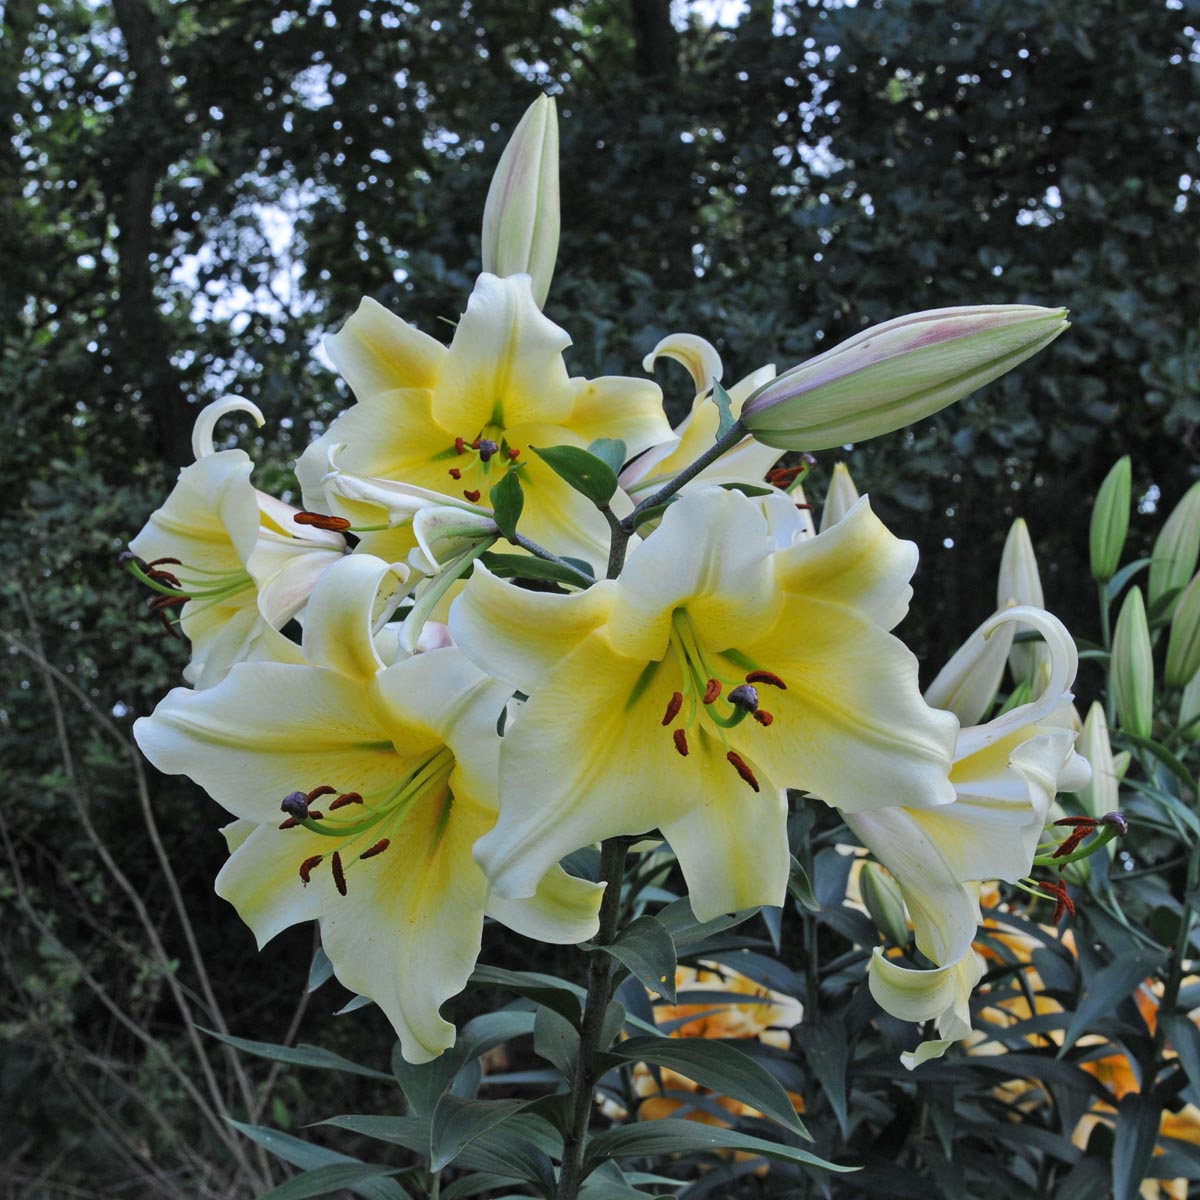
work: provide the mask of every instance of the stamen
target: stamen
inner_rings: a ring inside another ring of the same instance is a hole
[[[309,815],[308,808],[308,798],[306,793],[297,790],[285,796],[280,805],[280,810],[297,820],[305,819]]]
[[[310,804],[318,797],[326,795],[337,795],[338,789],[329,785],[320,785],[307,793],[305,798],[307,803]]]
[[[160,569],[155,568],[147,571],[148,577],[156,581],[166,583],[178,589],[182,590],[182,585],[178,577],[171,573]]]
[[[363,796],[355,792],[349,792],[338,796],[329,806],[331,812],[352,804],[364,804]]]
[[[457,481],[461,479],[462,473],[460,469],[456,468],[450,468],[448,472],[451,478]]]
[[[1076,907],[1068,892],[1066,885],[1058,881],[1035,881],[1036,885],[1043,889],[1056,899],[1056,904],[1052,919],[1052,924],[1057,924],[1064,914],[1069,913],[1073,918],[1076,913]]]
[[[477,450],[480,448],[482,438],[477,437],[471,444],[471,448]]]
[[[703,698],[703,703],[709,705],[715,702],[721,694],[722,688],[720,681],[714,678],[708,678]]]
[[[682,729],[676,729],[673,734],[674,745],[678,753],[684,757],[688,756],[689,750],[685,731]]]
[[[775,468],[767,473],[766,478],[767,482],[779,488],[785,488],[793,482],[800,474],[808,469],[808,464],[801,464],[796,466]]]
[[[1056,826],[1084,827],[1089,831],[1093,830],[1098,823],[1098,819],[1088,816],[1068,816],[1052,822]]]
[[[787,691],[787,685],[778,675],[766,670],[754,670],[745,675],[745,679],[748,684],[764,683]]]
[[[1052,853],[1052,858],[1060,858],[1072,853],[1080,844],[1083,840],[1092,834],[1093,830],[1086,827],[1081,827],[1073,830],[1069,835]]]
[[[484,463],[488,463],[495,454],[499,452],[500,447],[493,439],[482,439],[476,444],[479,454],[480,460]]]
[[[390,839],[384,837],[368,849],[359,855],[359,859],[368,859],[383,853],[390,846]]]
[[[147,601],[147,608],[152,613],[159,613],[166,609],[178,606],[186,603],[192,598],[187,595],[177,595],[173,596],[160,596],[152,598]]]
[[[752,714],[757,714],[759,703],[759,695],[756,687],[747,683],[734,688],[729,695],[729,700],[731,704]]]
[[[347,896],[347,889],[345,876],[339,851],[334,851],[331,860],[331,865],[334,882],[339,894],[343,896]]]
[[[515,447],[510,447],[506,452],[507,457],[511,460],[514,461],[520,457],[520,450]]]
[[[481,491],[477,490],[464,490],[463,493],[464,497],[471,503],[475,503],[479,501],[481,496]]]
[[[770,726],[774,720],[773,714],[765,710],[759,710],[753,712],[753,717],[758,723],[764,727]]]
[[[158,615],[162,624],[169,635],[177,640],[183,640],[183,636],[179,630],[169,617],[165,610],[159,610]]]
[[[760,791],[760,786],[751,768],[737,752],[731,750],[726,755],[727,759],[735,769],[739,775],[756,793]]]
[[[666,711],[661,723],[664,727],[669,726],[674,720],[680,711],[683,700],[682,692],[676,691],[672,695],[667,706]]]
[[[311,871],[323,861],[323,855],[318,854],[305,859],[301,864],[299,868],[299,876],[306,887],[310,882]]]
[[[296,817],[288,817],[277,827],[282,830],[293,828],[300,824],[300,820]]]
[[[351,529],[352,522],[346,518],[306,511],[301,511],[293,516],[293,522],[303,526],[309,526],[330,531],[341,532]]]
[[[164,565],[183,565],[182,560],[172,557],[161,557],[145,564],[148,570]],[[134,557],[131,552],[125,552],[130,558]],[[122,559],[126,556],[122,554]]]
[[[454,448],[457,454],[462,455],[465,451],[465,439],[461,437],[456,437],[454,440]]]

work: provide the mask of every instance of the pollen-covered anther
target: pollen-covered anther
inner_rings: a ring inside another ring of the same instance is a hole
[[[767,473],[766,480],[775,487],[786,488],[802,473],[808,469],[808,464],[801,464],[796,466],[775,468]]]
[[[454,448],[456,453],[460,455],[464,453],[466,446],[465,439],[461,437],[456,437],[454,441]]]
[[[334,795],[338,794],[338,789],[330,785],[320,785],[307,793],[305,798],[307,803],[310,804],[319,797],[326,795]]]
[[[183,565],[182,560],[174,557],[164,556],[148,562],[145,565],[148,570],[160,567],[164,565]],[[136,557],[132,553],[127,551],[122,555],[122,559]]]
[[[476,446],[478,450],[480,459],[484,463],[488,463],[495,454],[499,452],[500,448],[497,442],[491,439],[480,439]]]
[[[477,503],[481,497],[481,491],[477,489],[473,490],[464,490],[463,493],[464,497],[471,503]]]
[[[760,786],[751,768],[736,751],[730,750],[725,756],[739,775],[756,793],[760,791]]]
[[[340,895],[347,896],[347,889],[345,876],[341,859],[340,852],[334,851],[331,858],[331,865],[332,873],[335,885]]]
[[[1052,858],[1059,858],[1064,857],[1072,853],[1086,837],[1090,836],[1093,830],[1085,827],[1081,827],[1073,830],[1063,842],[1053,851]]]
[[[719,697],[722,691],[722,686],[719,680],[710,677],[707,681],[706,688],[703,697],[703,703],[707,705],[713,704]]]
[[[1056,880],[1052,881],[1036,881],[1037,886],[1049,893],[1057,901],[1052,918],[1052,924],[1057,924],[1064,914],[1068,913],[1074,918],[1076,911],[1076,907],[1064,883]]]
[[[148,610],[152,613],[158,613],[185,603],[191,598],[185,594],[176,596],[160,596],[149,599],[147,603]]]
[[[457,481],[461,479],[462,473],[460,469],[456,468],[449,468],[448,473],[453,480]]]
[[[182,585],[178,577],[170,572],[157,568],[152,568],[147,570],[147,576],[154,581],[164,583],[178,589],[182,589]]]
[[[309,526],[329,531],[342,532],[350,529],[352,524],[347,518],[307,511],[302,511],[295,514],[292,519],[296,523],[303,526]]]
[[[364,804],[363,796],[355,792],[349,792],[338,796],[328,807],[331,812],[352,804]]]
[[[311,871],[323,861],[323,855],[318,854],[305,859],[300,865],[298,874],[306,887],[311,881]]]
[[[280,805],[280,810],[297,821],[307,818],[309,813],[308,795],[304,792],[297,790],[286,795]]]
[[[753,684],[742,684],[732,690],[728,698],[731,704],[751,714],[757,714],[759,705],[759,697],[757,689]]]
[[[509,459],[513,461],[517,460],[520,455],[520,450],[514,446],[507,449],[506,454]]]
[[[774,715],[768,711],[760,709],[753,713],[753,717],[761,726],[766,727],[770,726],[774,720]]]
[[[359,859],[369,859],[383,853],[387,850],[390,844],[390,839],[384,837],[359,855]]]
[[[676,750],[682,757],[688,757],[689,750],[686,733],[683,729],[676,729],[673,733],[673,739]]]
[[[665,727],[670,725],[674,721],[680,710],[683,702],[683,697],[681,692],[675,691],[668,702],[661,724]]]
[[[751,671],[745,677],[746,684],[755,684],[762,683],[787,691],[787,685],[779,676],[769,671],[760,669]]]

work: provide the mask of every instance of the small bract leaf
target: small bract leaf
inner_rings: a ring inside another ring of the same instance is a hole
[[[714,379],[713,383],[712,396],[713,402],[717,405],[720,417],[715,441],[718,441],[726,435],[732,427],[735,420],[732,409],[732,400],[725,388]]]
[[[524,496],[518,472],[510,469],[499,482],[491,487],[489,497],[496,525],[505,538],[511,541],[515,538],[517,524],[523,510]]]
[[[619,473],[627,459],[627,447],[625,441],[618,439],[603,438],[593,441],[587,448],[587,452],[607,463],[615,473]]]
[[[617,490],[618,481],[616,472],[605,460],[580,448],[566,445],[551,447],[529,447],[573,488],[599,507],[607,505]]]
[[[651,991],[661,995],[671,1002],[675,1002],[676,947],[671,934],[665,925],[654,917],[643,915],[629,924],[613,944],[593,949],[608,954],[623,965]]]

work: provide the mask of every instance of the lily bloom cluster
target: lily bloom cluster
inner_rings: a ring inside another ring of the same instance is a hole
[[[870,977],[877,1001],[900,1017],[938,1022],[928,1055],[963,1034],[967,997],[980,975],[974,952],[979,880],[1028,876],[1057,789],[1081,784],[1072,730],[1059,721],[1077,665],[1070,636],[1037,602],[1001,606],[922,697],[915,657],[891,631],[907,612],[918,550],[890,533],[846,479],[831,494],[819,534],[784,454],[889,432],[949,404],[1036,352],[1066,328],[1063,311],[1016,305],[938,310],[893,320],[781,375],[766,366],[726,392],[717,350],[693,334],[668,337],[649,356],[679,360],[691,374],[691,413],[672,430],[658,385],[647,376],[572,378],[563,359],[570,337],[542,312],[558,243],[556,136],[552,101],[533,105],[502,158],[484,218],[484,268],[446,346],[367,298],[327,346],[356,401],[297,462],[303,510],[256,492],[245,453],[213,447],[215,419],[249,403],[227,397],[198,418],[195,462],[132,544],[131,569],[160,595],[152,605],[192,641],[186,681],[135,726],[140,747],[159,769],[190,776],[235,818],[224,830],[231,856],[216,882],[263,944],[289,925],[316,918],[338,978],[387,1012],[409,1062],[432,1059],[455,1041],[440,1006],[467,984],[487,916],[541,941],[571,943],[594,936],[603,886],[568,875],[560,861],[597,840],[659,831],[677,858],[697,919],[785,901],[790,865],[786,826],[791,791],[831,805],[897,880],[914,925],[917,953],[907,966],[877,954]],[[980,698],[1020,625],[1043,640],[1010,648],[1031,664],[1025,702],[986,722]]]

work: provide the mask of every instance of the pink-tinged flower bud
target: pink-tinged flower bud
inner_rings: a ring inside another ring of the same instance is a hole
[[[935,413],[1011,369],[1047,345],[1067,328],[1066,310],[1023,305],[999,305],[938,309],[907,315],[870,328],[830,350],[780,375],[746,403],[741,417],[747,427],[763,444],[793,450],[821,450],[886,434]]]
[[[550,286],[558,250],[560,226],[558,129],[555,102],[543,94],[528,108],[501,156],[486,199],[482,232],[482,271],[503,277],[523,273],[531,276],[533,296],[539,307],[543,307]]]
[[[1130,516],[1131,488],[1131,458],[1127,455],[1119,459],[1110,470],[1100,488],[1093,509],[1090,528],[1090,562],[1093,579],[1106,584],[1115,573],[1125,544]]]
[[[1120,728],[1138,737],[1147,738],[1151,735],[1154,700],[1153,656],[1144,601],[1140,589],[1135,587],[1128,593],[1120,611],[1113,636],[1110,676],[1110,685],[1115,702]]]

